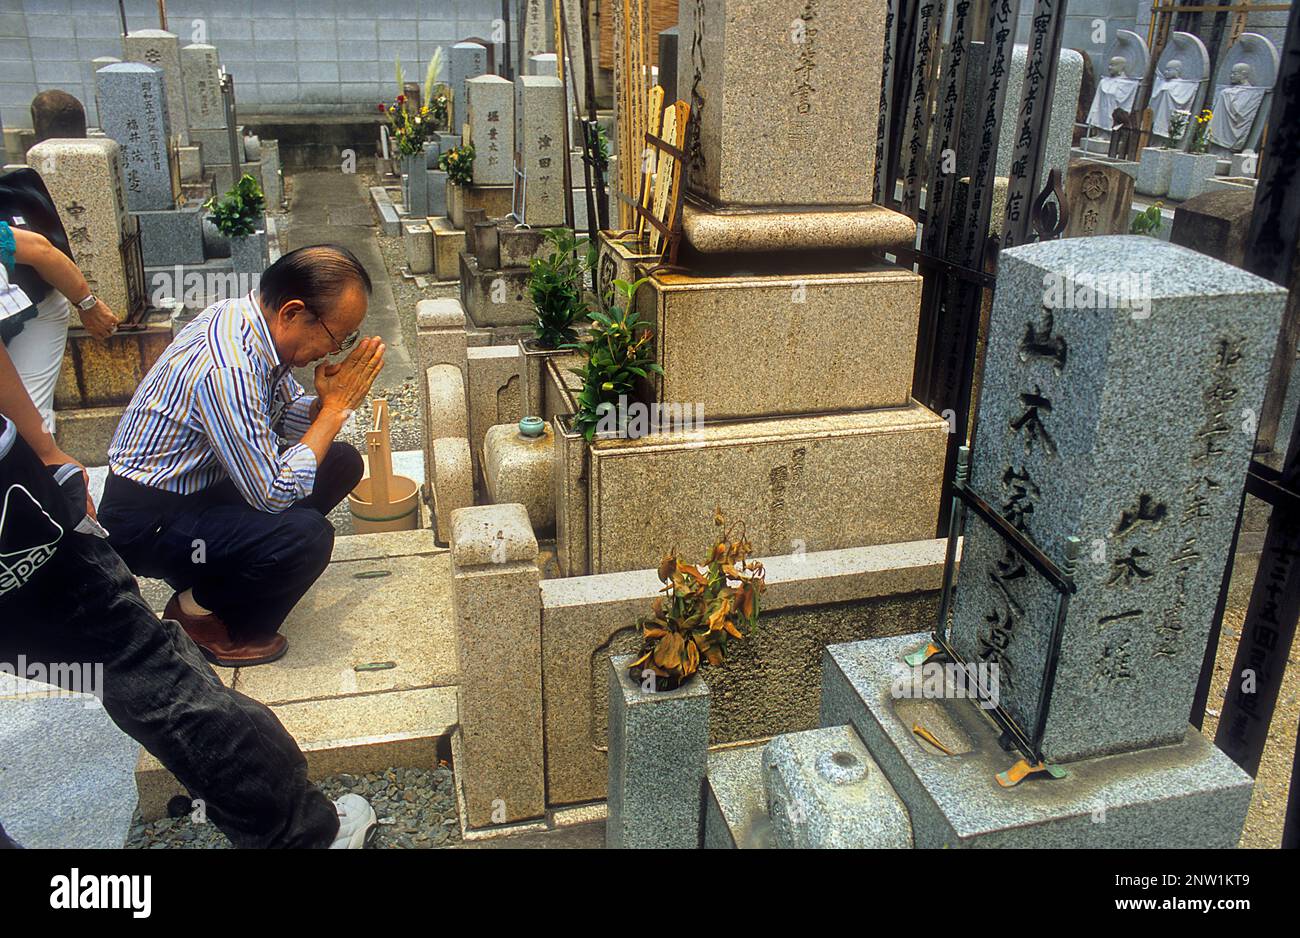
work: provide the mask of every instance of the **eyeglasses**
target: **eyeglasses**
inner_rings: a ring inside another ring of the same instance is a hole
[[[344,353],[348,352],[356,346],[359,340],[360,334],[359,328],[348,335],[340,342],[329,329],[321,319],[317,316],[316,321],[325,330],[336,347],[334,354]]]

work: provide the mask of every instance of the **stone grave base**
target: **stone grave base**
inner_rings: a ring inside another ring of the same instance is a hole
[[[760,625],[743,641],[732,642],[724,663],[701,674],[711,690],[709,743],[724,746],[817,727],[822,649],[842,636],[868,637],[905,634],[936,612],[943,565],[944,541],[929,541],[810,553],[802,556],[764,557],[768,583]],[[607,786],[608,661],[611,654],[630,654],[640,643],[637,620],[646,614],[662,586],[653,568],[614,574],[541,580],[541,689],[545,715],[547,803],[552,807],[604,799]]]
[[[202,225],[202,211],[198,205],[174,210],[133,212],[138,222],[141,242],[141,251],[146,267],[155,267],[204,263],[204,243]]]
[[[636,295],[642,318],[654,327],[657,360],[665,374],[655,375],[648,396],[660,401],[702,406],[707,419],[835,412],[902,406],[910,401],[922,286],[921,278],[906,268],[882,263],[844,272],[820,273],[792,263],[773,268],[779,260],[769,266],[752,265],[761,273],[657,272]],[[726,353],[719,355],[716,342],[725,335]]]
[[[463,228],[464,212],[477,209],[482,209],[489,220],[510,214],[513,206],[513,187],[509,185],[476,186],[472,185],[464,186],[448,183],[448,197],[446,203],[449,217],[457,228]]]
[[[656,433],[634,439],[599,440],[588,445],[565,427],[557,427],[557,549],[566,576],[656,567],[673,546],[687,555],[707,556],[715,535],[713,512],[719,505],[730,519],[743,520],[758,556],[767,556],[927,539],[934,537],[949,424],[916,402],[906,407],[807,417],[705,422],[701,429]]]
[[[241,275],[236,272],[231,258],[209,258],[201,263],[163,266],[148,266],[144,267],[146,293],[151,299],[169,298],[184,302],[186,306],[204,308],[214,302],[244,295],[256,285],[247,274]]]
[[[821,714],[822,725],[852,724],[909,810],[916,847],[1189,848],[1231,848],[1238,843],[1251,797],[1253,781],[1194,728],[1179,744],[1082,760],[1060,766],[1070,774],[1061,780],[1036,775],[1007,790],[999,786],[994,777],[1017,762],[1019,754],[1001,750],[997,726],[969,699],[894,699],[890,689],[905,671],[901,656],[927,643],[929,632],[828,646],[824,657]],[[912,734],[915,724],[921,724],[955,754],[948,756]]]
[[[99,408],[127,404],[136,388],[171,341],[170,310],[147,310],[144,329],[121,329],[106,341],[95,340],[81,325],[69,327],[67,344],[55,392],[55,409],[61,411],[82,408]],[[146,294],[152,293],[146,277]]]
[[[493,269],[485,269],[480,266],[478,259],[466,250],[459,253],[459,275],[462,304],[472,324],[480,327],[532,325],[536,315],[528,290],[530,272],[528,267]]]
[[[714,211],[688,201],[683,208],[683,229],[686,241],[701,254],[726,254],[777,251],[843,249],[865,250],[880,253],[911,247],[915,239],[916,223],[905,215],[882,206],[869,205],[834,211]]]
[[[465,232],[455,227],[448,218],[430,216],[427,220],[433,236],[434,274],[439,281],[455,281],[460,276],[459,256],[465,249]]]

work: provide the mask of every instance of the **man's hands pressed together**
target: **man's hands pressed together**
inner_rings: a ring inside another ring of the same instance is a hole
[[[365,399],[375,379],[383,366],[383,357],[386,347],[378,337],[369,337],[362,340],[341,363],[323,362],[316,367],[314,376],[320,411],[331,409],[351,412]]]

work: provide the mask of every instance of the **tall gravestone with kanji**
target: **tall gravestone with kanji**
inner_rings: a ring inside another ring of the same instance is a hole
[[[972,513],[967,523],[951,626],[953,647],[968,662],[995,666],[1000,703],[1028,736],[1042,727],[1041,751],[1045,761],[1058,763],[1178,742],[1184,738],[1231,540],[1286,291],[1238,268],[1153,238],[1129,236],[1061,240],[1010,249],[1001,254],[968,488],[1059,566],[1076,552],[1075,584],[1056,650],[1050,644],[1058,597],[1056,589],[986,521]],[[1056,677],[1043,694],[1053,659]]]
[[[121,147],[113,140],[103,136],[84,139],[52,139],[36,144],[27,153],[28,165],[37,171],[54,200],[74,258],[92,291],[120,316],[143,307],[142,283],[128,275],[126,245],[136,226],[128,212]]]
[[[147,29],[130,32],[123,38],[124,60],[130,62],[136,62],[154,66],[162,71],[169,130],[178,136],[181,146],[190,144],[185,88],[178,36],[165,30]]]
[[[475,155],[472,172],[473,185],[510,185],[514,177],[514,88],[511,82],[494,75],[482,75],[467,81],[468,111],[468,122]]]
[[[169,147],[170,125],[162,71],[154,66],[130,61],[104,67],[96,72],[96,93],[100,125],[104,132],[121,146],[126,182],[127,205],[131,211],[168,210],[175,208],[177,195],[171,168]]]
[[[563,83],[553,76],[521,76],[515,79],[515,119],[520,166],[523,173],[523,221],[533,227],[559,226],[565,224],[564,185],[565,166],[568,156],[564,147],[564,122],[566,118]]]

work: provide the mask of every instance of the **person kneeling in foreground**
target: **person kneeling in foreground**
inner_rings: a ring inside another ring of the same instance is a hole
[[[329,564],[335,533],[327,515],[361,479],[364,465],[356,448],[334,439],[382,369],[385,345],[375,336],[358,341],[372,283],[362,264],[345,247],[325,245],[300,248],[285,255],[263,273],[257,291],[212,305],[181,331],[139,386],[121,420],[109,450],[109,475],[100,514],[113,546],[136,575],[165,579],[175,590],[164,615],[177,620],[212,663],[232,668],[275,661],[288,650],[279,626]],[[307,395],[289,370],[316,362],[314,397]],[[340,364],[320,360],[352,351]]]
[[[268,707],[224,685],[174,621],[160,621],[141,597],[136,581],[105,539],[88,493],[85,468],[57,447],[6,350],[0,347],[0,661],[16,661],[21,654],[66,681],[72,662],[103,663],[102,705],[116,724],[154,755],[205,807],[207,815],[238,847],[311,847],[360,848],[377,823],[374,811],[364,798],[348,793],[332,804],[307,778],[307,761],[289,734]],[[25,305],[0,265],[0,320]],[[0,848],[18,847],[0,825]]]

